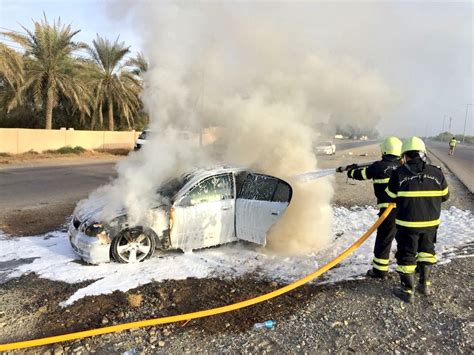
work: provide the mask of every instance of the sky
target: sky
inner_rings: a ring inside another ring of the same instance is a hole
[[[451,132],[463,133],[466,116],[466,105],[473,103],[473,62],[474,54],[473,37],[474,27],[473,23],[474,5],[469,1],[383,1],[379,2],[365,1],[327,2],[317,1],[312,2],[279,2],[278,6],[282,8],[282,15],[277,19],[285,26],[285,13],[303,14],[301,32],[292,31],[296,42],[299,36],[310,36],[318,49],[344,57],[352,58],[366,68],[379,74],[399,97],[396,107],[382,116],[376,128],[383,134],[408,135],[433,135],[448,127],[449,117],[453,118]],[[32,19],[39,19],[45,11],[49,19],[60,17],[63,22],[82,30],[75,39],[90,43],[97,33],[114,40],[117,36],[131,46],[132,53],[140,50],[143,43],[140,33],[127,16],[129,11],[122,0],[114,11],[115,1],[85,1],[63,0],[42,1],[0,0],[0,27],[23,32],[21,25],[32,28]],[[467,126],[466,133],[474,136],[473,107],[468,105]],[[270,2],[259,2],[258,7],[275,6]],[[14,45],[4,40],[0,35],[0,41]]]

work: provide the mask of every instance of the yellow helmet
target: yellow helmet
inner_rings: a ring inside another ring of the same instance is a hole
[[[413,136],[404,140],[402,147],[402,154],[408,151],[417,151],[421,152],[426,153],[426,148],[424,143],[423,140],[417,137]]]
[[[393,136],[386,137],[380,146],[382,154],[385,155],[389,154],[390,155],[401,156],[402,141],[398,138]]]

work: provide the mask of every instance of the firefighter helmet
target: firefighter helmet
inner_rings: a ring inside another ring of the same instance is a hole
[[[382,154],[385,155],[390,155],[401,156],[402,141],[398,138],[393,136],[386,137],[380,146]]]
[[[404,140],[402,147],[402,154],[408,151],[420,151],[418,152],[426,153],[426,148],[424,143],[423,140],[417,137],[413,136]]]

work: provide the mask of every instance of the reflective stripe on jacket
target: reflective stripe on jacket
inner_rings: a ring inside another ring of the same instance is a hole
[[[399,159],[398,157],[391,155],[384,155],[381,160],[374,163],[367,167],[355,169],[350,171],[350,177],[357,180],[366,180],[370,179],[373,181],[374,193],[377,199],[377,207],[382,208],[387,208],[390,200],[386,194],[385,190],[388,185],[389,180],[392,173],[396,168],[400,166]]]
[[[400,167],[395,170],[390,179],[386,192],[392,201],[396,201],[397,207],[397,215],[396,224],[404,227],[420,229],[421,228],[432,228],[438,226],[440,222],[441,202],[446,201],[449,196],[449,191],[447,183],[443,173],[439,167],[426,164],[418,158],[409,161],[406,165]]]

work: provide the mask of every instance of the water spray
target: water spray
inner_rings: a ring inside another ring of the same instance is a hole
[[[296,177],[299,181],[304,182],[312,181],[320,178],[334,174],[337,172],[341,173],[347,171],[351,169],[357,169],[367,167],[374,163],[372,162],[361,164],[353,164],[345,166],[341,166],[336,168],[322,169],[318,170],[297,175]]]

